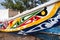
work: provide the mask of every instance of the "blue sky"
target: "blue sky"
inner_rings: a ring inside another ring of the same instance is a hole
[[[4,9],[3,5],[2,7],[1,4],[0,5],[0,9]],[[4,0],[0,0],[0,4],[1,2],[5,1]]]

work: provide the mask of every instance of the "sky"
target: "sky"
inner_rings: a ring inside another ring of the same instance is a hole
[[[0,8],[0,9],[4,9],[4,7],[0,4]],[[5,0],[0,0],[0,3],[2,2]]]

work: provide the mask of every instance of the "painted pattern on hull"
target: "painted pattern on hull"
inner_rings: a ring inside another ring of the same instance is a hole
[[[8,22],[6,24],[8,24],[6,28],[4,28],[4,30],[3,29],[0,30],[4,32],[13,32],[14,31],[22,30],[22,29],[29,28],[30,27],[41,23],[44,22],[46,20],[54,16],[57,10],[60,7],[60,2],[57,3],[52,6],[53,8],[51,8],[51,11],[49,10],[51,12],[47,13],[47,15],[46,16],[40,16],[40,18],[38,20],[35,20],[35,21],[31,21],[31,23],[29,23],[24,26],[21,26],[22,24],[24,24],[24,21],[27,21],[25,20],[23,21],[21,20],[22,18],[17,18],[18,19],[12,20],[11,22]],[[37,14],[34,14],[34,16],[32,15],[32,16],[28,17],[28,19],[30,19],[30,17],[32,17],[33,16],[34,17],[35,16],[35,18],[38,13],[40,12],[38,11]],[[42,15],[44,15],[45,12],[42,12]],[[22,24],[20,24],[22,22]],[[21,25],[19,26],[19,25]],[[2,26],[1,27],[2,28]],[[34,19],[33,20],[34,20]],[[28,20],[27,20],[28,21]]]

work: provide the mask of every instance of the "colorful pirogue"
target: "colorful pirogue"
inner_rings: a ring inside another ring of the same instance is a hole
[[[11,21],[0,22],[0,31],[5,32],[10,32],[22,30],[28,28],[32,27],[36,25],[40,24],[50,18],[53,17],[58,9],[59,7],[60,9],[60,2],[58,2],[60,0],[54,0],[57,1],[57,3],[53,5],[46,7],[46,5],[43,9],[42,7],[39,9],[35,10],[31,12],[30,13],[30,14],[22,16],[23,17],[19,17],[15,19],[9,20]],[[50,2],[51,2],[51,1],[50,0]],[[52,1],[52,3],[53,3],[53,2]],[[47,3],[46,2],[46,4],[47,4]],[[43,3],[43,5],[44,5],[44,4]],[[38,7],[39,7],[39,6],[38,5]],[[41,10],[41,8],[42,8],[42,9]]]

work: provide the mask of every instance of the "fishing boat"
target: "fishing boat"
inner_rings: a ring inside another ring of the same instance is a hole
[[[29,10],[25,11],[20,14],[17,15],[13,17],[8,19],[7,21],[1,22],[0,23],[0,31],[5,32],[13,32],[20,31],[31,27],[34,28],[32,27],[38,25],[51,18],[55,15],[57,10],[60,8],[60,4],[59,0],[53,0],[55,1],[51,0],[47,2],[36,7]],[[40,27],[40,30],[43,30],[49,28],[51,27],[44,28]],[[36,28],[36,30],[37,30],[37,29]]]

